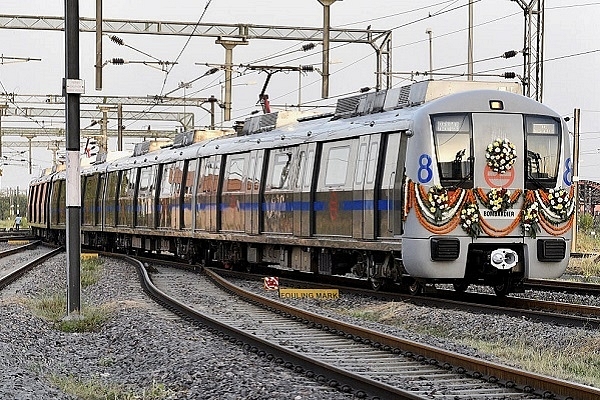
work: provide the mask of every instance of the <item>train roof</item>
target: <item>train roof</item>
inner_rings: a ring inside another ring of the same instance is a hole
[[[482,96],[505,100],[504,112],[521,112],[525,109],[534,112],[554,114],[548,107],[521,95],[521,87],[518,83],[495,82],[424,81],[402,87],[382,91],[366,93],[338,100],[335,112],[324,114],[307,114],[294,111],[284,111],[247,118],[240,132],[207,131],[185,132],[172,144],[158,143],[155,147],[165,146],[157,151],[150,151],[153,142],[144,142],[143,146],[146,150],[114,160],[109,160],[83,168],[83,174],[116,170],[220,154],[243,152],[255,149],[285,147],[310,142],[341,139],[375,133],[405,131],[413,128],[415,113],[449,111],[448,103],[458,104],[457,112],[463,109],[489,111],[488,102],[482,102]]]

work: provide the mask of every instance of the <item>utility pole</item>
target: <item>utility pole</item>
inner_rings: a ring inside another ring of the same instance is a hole
[[[0,104],[0,160],[2,157],[2,132],[1,123],[2,117],[5,113],[5,111],[8,107],[8,105],[6,104]]]
[[[102,70],[103,66],[102,53],[102,0],[96,0],[96,33],[95,31],[96,39],[96,55],[95,76],[96,90],[102,90]]]
[[[118,113],[117,121],[118,125],[117,132],[117,150],[122,152],[123,148],[123,114],[122,105],[120,102],[117,106],[117,115]]]
[[[575,252],[576,250],[578,222],[579,196],[579,178],[578,173],[579,151],[580,118],[580,109],[576,108],[574,111],[574,132],[573,155],[573,170],[572,183],[574,186],[574,193],[573,200],[575,203],[574,214],[573,218],[574,218],[572,233],[571,252]]]
[[[433,67],[433,55],[432,34],[432,30],[428,28],[425,33],[428,34],[429,40],[429,80],[433,80],[433,73],[432,75]]]
[[[80,95],[84,93],[84,86],[83,81],[79,79],[79,11],[78,0],[65,0],[65,78],[63,82],[63,94],[66,98],[66,214],[67,291],[67,318],[79,318],[81,307],[80,259],[81,255],[81,202],[80,167]]]
[[[322,98],[329,98],[329,78],[330,74],[329,70],[330,48],[330,6],[337,0],[318,0],[323,7],[323,46],[322,69]]]
[[[468,27],[468,52],[467,81],[473,81],[473,27],[474,19],[473,0],[469,0],[468,14],[469,18]]]
[[[32,135],[27,135],[25,136],[28,140],[28,159],[29,173],[31,176],[32,172],[32,139],[36,136]]]
[[[246,45],[249,43],[243,39],[242,41],[236,40],[223,40],[219,39],[215,41],[216,44],[220,44],[224,47],[226,51],[225,62],[225,93],[223,102],[224,104],[224,121],[231,121],[232,95],[232,79],[233,57],[233,48],[238,45]]]
[[[108,144],[107,125],[108,121],[107,117],[107,113],[113,109],[114,107],[111,106],[99,105],[98,108],[102,113],[102,118],[100,122],[101,126],[101,139],[99,142],[99,148],[100,148],[99,152],[104,153],[108,153]]]

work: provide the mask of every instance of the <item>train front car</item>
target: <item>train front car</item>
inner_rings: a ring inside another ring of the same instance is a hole
[[[406,171],[405,230],[403,240],[403,263],[407,272],[421,284],[440,282],[453,283],[456,290],[466,290],[469,284],[481,284],[493,287],[498,296],[522,290],[523,280],[530,278],[556,278],[563,273],[568,263],[574,208],[571,159],[567,127],[558,114],[541,104],[523,96],[505,91],[479,90],[449,95],[426,104],[415,114],[414,135],[409,144]]]

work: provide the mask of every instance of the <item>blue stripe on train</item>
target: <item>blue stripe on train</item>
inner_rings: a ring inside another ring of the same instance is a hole
[[[265,202],[261,203],[261,209],[263,212],[274,211],[280,212],[303,211],[309,211],[311,203],[307,202],[293,201],[295,202]],[[344,211],[370,211],[374,210],[374,202],[371,200],[364,201],[358,200],[344,201],[339,203],[339,210]],[[247,202],[237,203],[233,207],[228,203],[220,203],[220,210],[223,211],[230,209],[239,209],[243,211],[256,211],[259,207],[259,203],[249,203]],[[328,211],[331,208],[329,202],[317,201],[312,203],[314,212]],[[394,209],[393,203],[388,200],[377,200],[377,211],[386,211]],[[216,203],[199,203],[195,205],[196,211],[205,211],[216,207]],[[183,209],[191,210],[191,204],[185,204]],[[107,212],[113,211],[115,207],[106,207]],[[131,212],[133,206],[127,206],[127,211]],[[169,209],[174,209],[177,205],[170,205]],[[159,212],[163,209],[162,205],[159,205]],[[121,211],[121,205],[115,208]]]

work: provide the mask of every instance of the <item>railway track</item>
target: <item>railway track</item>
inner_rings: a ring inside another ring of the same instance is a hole
[[[33,268],[39,265],[48,259],[64,250],[61,248],[55,248],[29,261],[22,265],[15,266],[11,266],[2,270],[0,274],[0,289],[2,289],[22,276]],[[40,243],[32,243],[27,245],[22,246],[12,249],[0,252],[0,258],[3,258],[28,248],[35,246]]]
[[[390,301],[403,302],[441,308],[451,308],[480,313],[501,313],[512,316],[523,317],[549,323],[595,329],[600,327],[600,307],[591,305],[551,301],[534,299],[526,296],[515,296],[499,297],[495,295],[468,292],[462,293],[453,290],[433,289],[422,295],[418,296],[403,294],[396,291],[375,291],[367,289],[369,283],[352,279],[342,278],[334,276],[317,276],[289,271],[277,271],[267,270],[262,272],[275,276],[279,276],[281,282],[293,287],[304,287],[308,284],[312,287],[330,288],[334,287],[349,293],[366,294],[373,297]],[[563,286],[563,281],[538,281],[537,291],[563,291],[579,294],[594,295],[599,294],[599,286],[584,283],[568,282]],[[567,286],[571,290],[559,290]],[[254,280],[262,275],[256,274]]]
[[[593,388],[531,373],[391,336],[310,313],[246,291],[232,284],[212,271],[206,269],[205,276],[189,278],[181,277],[182,271],[175,274],[152,274],[153,283],[145,269],[137,266],[145,290],[156,300],[231,342],[322,382],[358,397],[411,399],[438,398],[442,399],[487,398],[525,399],[536,398],[575,399],[595,399],[600,397],[600,390]],[[209,278],[231,294],[227,295],[207,282]],[[249,303],[240,302],[238,296],[246,299]],[[186,298],[183,303],[178,298]],[[180,285],[174,284],[179,279]]]

